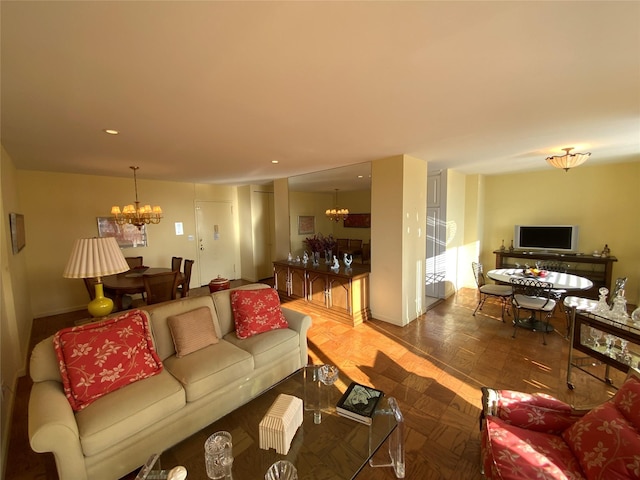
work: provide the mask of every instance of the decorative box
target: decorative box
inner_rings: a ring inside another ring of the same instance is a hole
[[[285,394],[280,394],[269,409],[259,424],[259,446],[263,449],[267,449],[274,448],[278,454],[286,455],[289,451],[292,440],[303,420],[303,400],[297,397]]]
[[[230,288],[230,281],[227,279],[219,276],[216,278],[211,280],[208,286],[209,286],[210,293],[213,293],[217,291],[225,290]]]

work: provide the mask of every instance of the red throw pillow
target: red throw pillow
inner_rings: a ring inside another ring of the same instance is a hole
[[[61,330],[54,335],[54,347],[59,360],[59,366],[65,393],[74,411],[81,410],[102,396],[136,381],[161,373],[163,366],[155,351],[146,315],[138,309],[115,318]]]
[[[239,339],[245,339],[253,335],[277,329],[288,328],[288,324],[281,310],[279,298],[277,292],[271,288],[263,288],[265,289],[247,290],[235,290],[231,292],[231,302],[236,330],[236,334]]]
[[[590,479],[623,479],[640,478],[640,456],[639,452],[640,436],[635,429],[616,407],[612,401],[608,401],[590,411],[570,427],[561,435],[578,460],[586,477]]]

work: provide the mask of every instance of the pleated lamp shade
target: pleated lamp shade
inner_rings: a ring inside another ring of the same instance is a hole
[[[77,239],[62,277],[69,278],[93,278],[116,274],[129,270],[129,266],[114,237],[94,238]]]
[[[113,309],[113,300],[104,296],[103,285],[100,281],[100,277],[124,272],[129,270],[129,266],[120,249],[115,238],[111,237],[103,238],[89,238],[76,240],[67,265],[63,274],[64,278],[97,278],[99,282],[95,283],[95,297],[88,305],[88,311],[94,317],[103,317],[109,315]]]

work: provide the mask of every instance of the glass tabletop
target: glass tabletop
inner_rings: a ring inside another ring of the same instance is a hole
[[[150,479],[166,478],[167,470],[180,465],[186,467],[189,478],[206,479],[204,456],[204,442],[212,433],[219,431],[231,432],[233,447],[233,480],[261,480],[270,466],[278,460],[287,460],[295,465],[300,479],[354,479],[375,453],[397,427],[398,423],[394,415],[390,413],[389,400],[386,396],[379,404],[370,426],[338,415],[335,410],[335,405],[350,382],[342,377],[332,386],[323,385],[326,401],[318,424],[317,411],[314,423],[314,411],[303,408],[303,421],[292,441],[287,455],[278,454],[274,449],[264,450],[259,447],[259,423],[279,394],[286,394],[305,399],[305,367],[286,378],[248,403],[159,455],[157,459],[149,459],[153,464],[146,475],[138,475],[137,479]]]

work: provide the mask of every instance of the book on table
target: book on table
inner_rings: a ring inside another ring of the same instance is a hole
[[[371,426],[374,411],[379,401],[384,395],[382,391],[352,381],[351,383],[341,398],[336,405],[336,412],[340,415]]]

